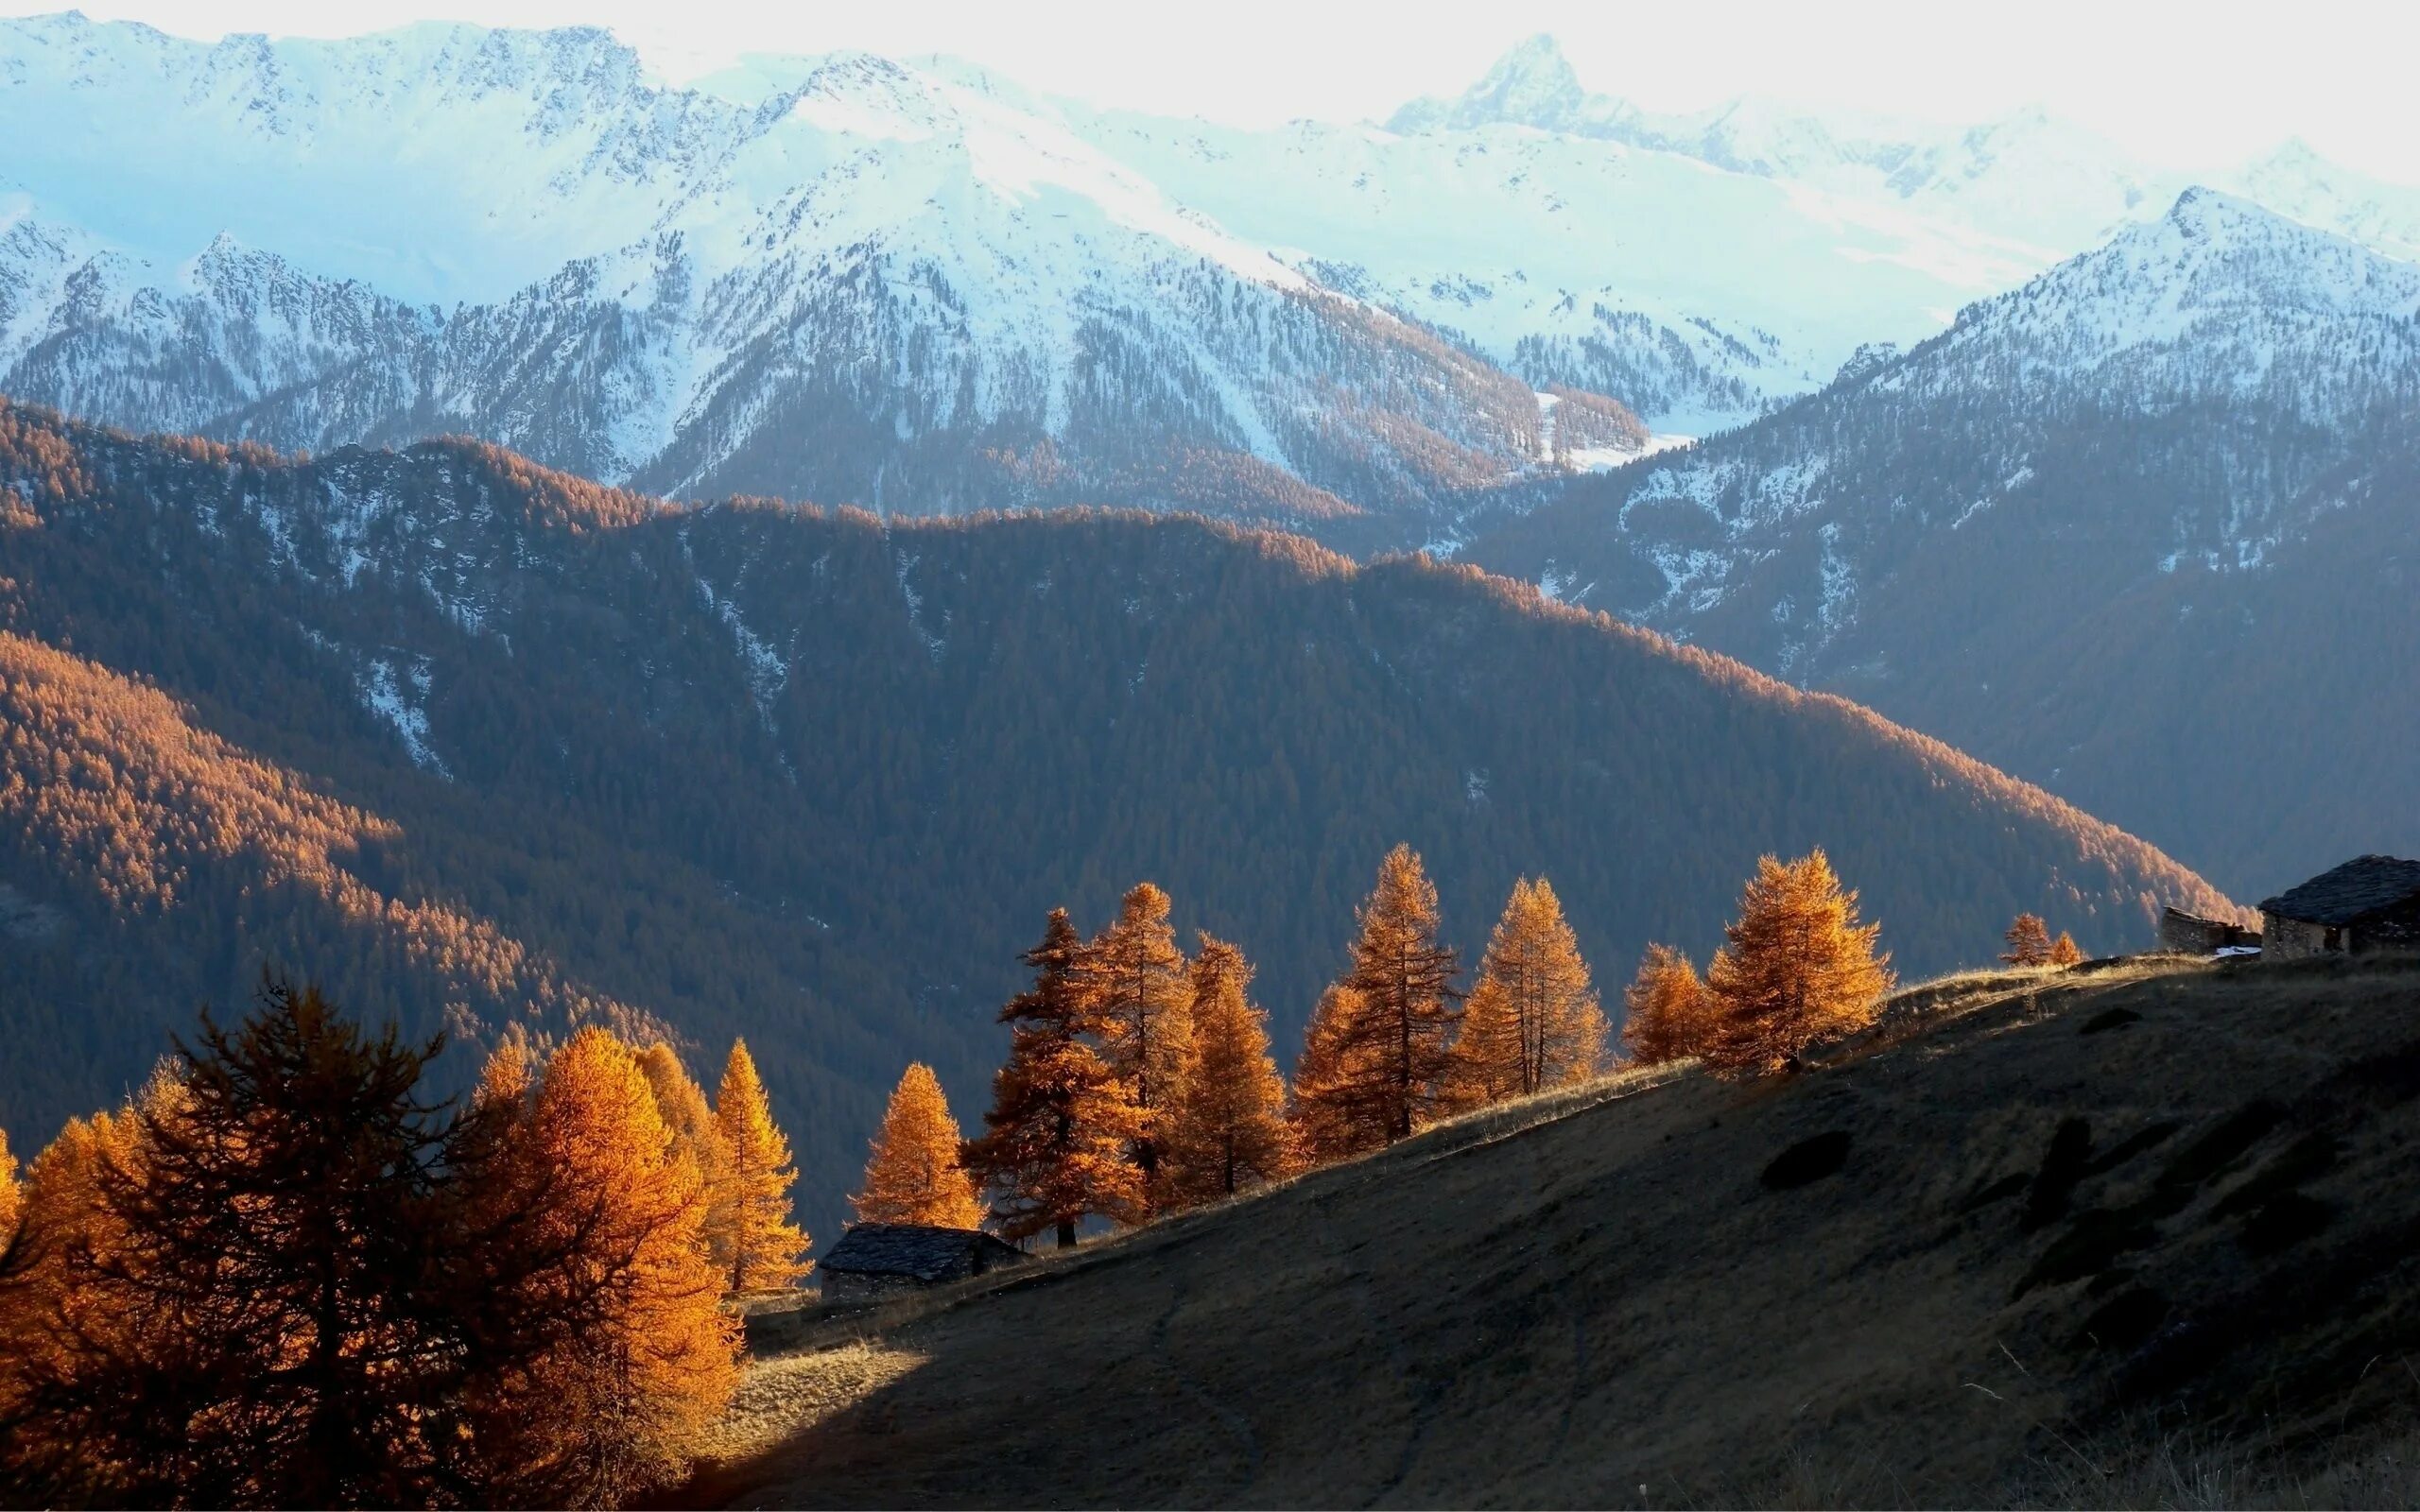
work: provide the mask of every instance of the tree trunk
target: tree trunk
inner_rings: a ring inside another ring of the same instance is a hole
[[[1077,1243],[1077,1226],[1073,1220],[1062,1220],[1057,1226],[1056,1235],[1058,1247],[1063,1249],[1074,1248]]]

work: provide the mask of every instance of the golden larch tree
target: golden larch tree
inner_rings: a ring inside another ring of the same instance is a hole
[[[703,1239],[718,1269],[729,1271],[736,1206],[731,1146],[702,1088],[688,1074],[675,1048],[659,1039],[638,1054],[638,1063],[676,1143],[694,1160],[701,1178],[708,1210]]]
[[[810,1267],[804,1257],[810,1239],[791,1222],[791,1188],[797,1178],[788,1143],[771,1117],[768,1096],[744,1040],[735,1040],[716,1099],[716,1118],[729,1156],[726,1276],[730,1292],[740,1293],[791,1287]]]
[[[1128,1087],[1090,1041],[1101,1032],[1089,976],[1089,950],[1063,909],[1052,910],[1043,940],[1020,957],[1034,972],[1033,985],[1001,1008],[998,1019],[1012,1028],[1009,1057],[994,1077],[993,1107],[985,1113],[986,1133],[962,1147],[961,1161],[993,1196],[992,1215],[1004,1237],[1013,1241],[1052,1229],[1061,1247],[1073,1246],[1082,1219],[1098,1214],[1121,1222],[1138,1221],[1148,1211],[1141,1175],[1130,1157],[1147,1124]]]
[[[1374,890],[1357,911],[1359,931],[1351,948],[1351,967],[1342,983],[1358,996],[1360,1011],[1350,1020],[1355,1053],[1347,1057],[1375,1077],[1375,1103],[1389,1143],[1405,1138],[1426,1120],[1435,1104],[1459,1016],[1458,953],[1440,942],[1438,894],[1410,846],[1399,843],[1383,860]]]
[[[1630,1058],[1640,1065],[1652,1065],[1702,1055],[1711,1027],[1712,1005],[1705,988],[1689,957],[1671,946],[1651,943],[1624,996],[1626,1015],[1621,1039]]]
[[[530,1057],[527,1040],[517,1035],[502,1039],[483,1063],[481,1074],[471,1098],[474,1107],[526,1111],[532,1089]]]
[[[850,1198],[856,1220],[868,1223],[914,1224],[963,1228],[978,1228],[983,1215],[974,1180],[961,1163],[961,1131],[951,1114],[938,1077],[930,1067],[921,1062],[909,1065],[891,1095],[879,1131],[873,1141],[861,1192]]]
[[[1788,866],[1768,854],[1743,892],[1738,919],[1726,927],[1727,945],[1719,950],[1706,973],[1706,987],[1715,1006],[1714,1025],[1702,1054],[1710,1066],[1723,1074],[1757,1074],[1795,1069],[1806,1049],[1869,1027],[1893,981],[1886,955],[1875,950],[1880,926],[1858,921],[1856,894],[1842,887],[1821,849]]]
[[[1144,881],[1124,895],[1118,917],[1093,939],[1083,971],[1092,994],[1105,1059],[1123,1083],[1142,1118],[1142,1131],[1133,1143],[1132,1154],[1149,1202],[1156,1191],[1166,1127],[1182,1097],[1191,1037],[1189,1019],[1191,994],[1185,959],[1175,944],[1168,896],[1155,885]]]
[[[2044,919],[2033,913],[2020,913],[2003,936],[2008,949],[1998,957],[2002,963],[2017,967],[2035,967],[2049,964],[2055,948]]]
[[[125,1255],[121,1226],[104,1199],[102,1178],[112,1169],[134,1177],[140,1171],[140,1125],[132,1107],[70,1120],[24,1170],[13,1272],[0,1286],[0,1420],[14,1424],[0,1439],[9,1445],[16,1492],[49,1490],[65,1502],[93,1467],[78,1468],[85,1437],[75,1413],[28,1414],[27,1400],[38,1390],[72,1385],[84,1360],[135,1355],[142,1346],[141,1332],[154,1320],[130,1309],[131,1297],[120,1285],[94,1274],[105,1259]]]
[[[1379,1048],[1362,1023],[1366,1008],[1357,991],[1341,985],[1332,985],[1321,994],[1306,1028],[1305,1045],[1297,1062],[1288,1114],[1298,1159],[1308,1166],[1325,1165],[1378,1147],[1387,1143],[1387,1121],[1382,1069],[1375,1064]]]
[[[2062,968],[2071,967],[2084,961],[2084,954],[2071,934],[2063,931],[2053,944],[2048,959],[2048,964]]]
[[[1588,1079],[1601,1067],[1607,1026],[1590,975],[1555,894],[1546,878],[1517,880],[1482,959],[1480,975],[1466,1004],[1446,1079],[1448,1100],[1460,1108],[1477,1107]]]
[[[18,1163],[9,1149],[5,1129],[0,1129],[0,1254],[4,1254],[15,1235],[22,1205],[22,1192]]]
[[[584,1504],[608,1504],[678,1475],[695,1436],[722,1411],[736,1383],[737,1325],[721,1305],[726,1277],[709,1260],[702,1241],[708,1200],[696,1163],[666,1125],[636,1055],[612,1033],[592,1025],[578,1032],[550,1057],[527,1124],[534,1159],[552,1197],[544,1210],[551,1226],[577,1230],[542,1236],[566,1246],[565,1288],[590,1303],[584,1316],[526,1374],[530,1447],[559,1467],[547,1479]]]
[[[1253,969],[1236,946],[1203,933],[1191,973],[1191,1042],[1183,1090],[1167,1137],[1168,1202],[1174,1206],[1198,1205],[1284,1177],[1293,1167],[1293,1139],[1286,1118],[1286,1087],[1270,1055],[1266,1015],[1247,995]]]

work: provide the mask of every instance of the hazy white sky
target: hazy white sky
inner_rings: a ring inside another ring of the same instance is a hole
[[[1380,117],[1412,94],[1459,92],[1505,48],[1537,30],[1558,36],[1585,85],[1659,109],[1693,109],[1748,93],[1964,123],[2033,103],[2107,133],[2152,161],[2182,168],[2232,163],[2298,134],[2328,156],[2388,178],[2420,183],[2420,114],[2410,79],[2420,47],[2420,5],[2411,0],[2299,0],[2294,4],[2145,4],[2128,0],[2039,0],[1986,5],[1965,0],[1820,0],[1800,4],[1504,0],[1347,5],[1317,0],[85,0],[88,15],[141,19],[170,32],[212,39],[229,30],[340,36],[433,17],[515,26],[605,25],[679,78],[749,51],[950,52],[980,61],[1039,89],[1099,102],[1257,125],[1305,115],[1340,119]],[[58,6],[0,0],[0,13],[31,13]]]

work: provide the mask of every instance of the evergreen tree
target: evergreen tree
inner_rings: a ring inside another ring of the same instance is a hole
[[[1286,1087],[1270,1056],[1266,1016],[1247,996],[1253,968],[1236,947],[1204,933],[1191,975],[1191,1042],[1181,1096],[1167,1139],[1170,1199],[1176,1205],[1196,1205],[1280,1178],[1293,1168],[1292,1137],[1285,1117]]]
[[[60,1308],[46,1332],[55,1349],[25,1393],[36,1434],[70,1454],[100,1500],[186,1504],[332,1506],[426,1503],[439,1492],[441,1406],[458,1379],[458,1339],[426,1306],[449,1232],[440,1209],[440,1159],[450,1129],[415,1093],[438,1043],[405,1044],[391,1027],[373,1040],[340,1019],[318,992],[265,984],[260,1010],[232,1034],[205,1019],[196,1048],[182,1054],[182,1096],[146,1098],[130,1129],[115,1122],[76,1131],[41,1201],[68,1209],[55,1214]],[[128,1320],[89,1331],[71,1326],[80,1317]],[[130,1132],[139,1138],[140,1159],[127,1159]]]
[[[2052,947],[2048,963],[2054,967],[2066,968],[2080,964],[2085,957],[2080,947],[2069,933],[2063,931]]]
[[[1132,1143],[1144,1134],[1145,1120],[1121,1079],[1087,1040],[1100,1029],[1087,976],[1089,952],[1063,909],[1054,909],[1042,940],[1020,958],[1035,971],[1033,986],[1000,1009],[999,1020],[1012,1026],[1011,1055],[994,1078],[994,1107],[985,1114],[986,1133],[962,1150],[962,1163],[994,1194],[993,1216],[1011,1241],[1053,1228],[1061,1248],[1074,1246],[1080,1220],[1093,1213],[1130,1223],[1145,1215],[1146,1202],[1140,1174],[1129,1158]]]
[[[1880,925],[1858,922],[1856,893],[1842,889],[1821,849],[1787,867],[1768,854],[1743,893],[1739,918],[1725,929],[1728,943],[1714,957],[1705,977],[1716,1018],[1703,1055],[1711,1067],[1725,1074],[1754,1074],[1795,1069],[1805,1049],[1858,1031],[1872,1023],[1881,997],[1893,985],[1887,955],[1874,950]]]
[[[1410,846],[1398,844],[1382,862],[1376,885],[1357,913],[1360,928],[1352,949],[1351,968],[1342,983],[1358,996],[1360,1010],[1351,1020],[1352,1052],[1347,1058],[1367,1068],[1375,1080],[1376,1102],[1388,1143],[1408,1137],[1428,1116],[1447,1064],[1449,1041],[1459,1018],[1458,953],[1438,941],[1439,915],[1437,892]]]
[[[566,1256],[560,1272],[531,1278],[542,1296],[559,1280],[564,1299],[580,1303],[578,1325],[564,1331],[520,1379],[525,1401],[512,1417],[525,1427],[521,1447],[544,1468],[535,1479],[562,1500],[608,1505],[677,1474],[687,1441],[725,1407],[736,1380],[736,1324],[721,1306],[726,1276],[708,1259],[702,1239],[708,1201],[696,1162],[666,1125],[636,1055],[608,1031],[593,1026],[580,1030],[551,1057],[526,1122],[527,1150],[544,1198],[532,1237]]]
[[[1485,952],[1480,974],[1466,1005],[1447,1077],[1449,1101],[1461,1108],[1477,1107],[1586,1079],[1599,1071],[1607,1027],[1586,967],[1548,882],[1518,880]]]
[[[1182,1098],[1192,1033],[1188,1016],[1192,997],[1184,957],[1175,944],[1167,893],[1146,881],[1125,894],[1118,918],[1093,940],[1086,968],[1100,1028],[1104,1057],[1118,1076],[1143,1121],[1132,1153],[1149,1201],[1156,1198],[1165,1132]]]
[[[1376,1063],[1380,1046],[1362,1025],[1367,1012],[1358,993],[1340,984],[1322,991],[1306,1027],[1305,1046],[1298,1059],[1288,1115],[1298,1158],[1309,1166],[1324,1165],[1377,1148],[1387,1142],[1387,1103],[1381,1068]]]
[[[2044,920],[2033,913],[2020,913],[2004,936],[2008,949],[1998,957],[2003,963],[2017,967],[2036,967],[2049,964],[2055,949]]]
[[[1711,1026],[1712,1005],[1705,988],[1686,955],[1668,945],[1651,944],[1633,981],[1624,993],[1626,1015],[1621,1038],[1632,1060],[1650,1066],[1703,1054]]]
[[[728,1216],[725,1220],[728,1289],[735,1294],[790,1287],[807,1269],[808,1237],[791,1223],[790,1189],[796,1177],[788,1143],[772,1120],[768,1097],[744,1040],[735,1040],[716,1099],[717,1123],[729,1154]]]
[[[962,1164],[960,1129],[948,1109],[944,1093],[933,1070],[921,1062],[909,1065],[891,1096],[879,1132],[873,1143],[862,1192],[850,1199],[858,1222],[920,1224],[962,1228],[977,1228],[983,1217],[975,1184]]]

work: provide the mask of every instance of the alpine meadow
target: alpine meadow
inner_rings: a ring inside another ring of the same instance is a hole
[[[1548,1],[1399,20],[1340,2],[1099,19],[1063,0],[1029,11],[473,0],[463,20],[388,7],[385,31],[259,0],[137,0],[106,17],[0,12],[0,1507],[2370,1505],[2420,1502],[2420,161],[2396,112],[2420,21],[2326,1],[2259,51],[2151,7],[2061,18],[1751,6],[1731,24]]]

